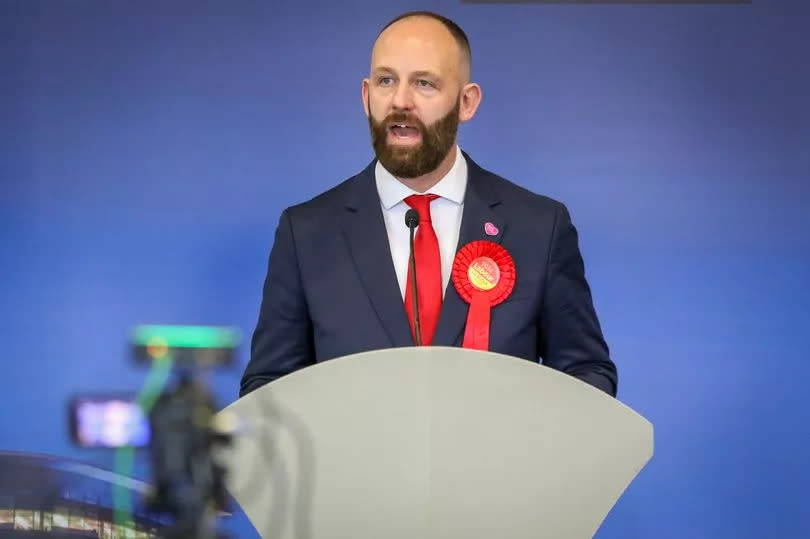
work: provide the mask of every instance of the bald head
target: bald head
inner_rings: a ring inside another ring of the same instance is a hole
[[[389,52],[391,48],[412,46],[418,43],[423,45],[433,53],[444,56],[443,62],[451,68],[462,85],[469,82],[471,69],[471,51],[468,38],[463,30],[452,20],[432,12],[424,11],[407,12],[397,17],[384,26],[378,35],[372,53],[372,70],[375,58],[382,51]]]
[[[372,52],[370,75],[363,79],[362,94],[364,108],[369,121],[374,149],[382,165],[397,178],[421,192],[444,176],[454,163],[458,126],[473,117],[481,100],[481,86],[470,81],[470,56],[466,36],[454,23],[440,16],[425,12],[413,12],[399,17],[384,27],[376,39]]]

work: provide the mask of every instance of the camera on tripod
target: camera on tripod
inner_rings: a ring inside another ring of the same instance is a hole
[[[81,447],[101,447],[122,449],[144,448],[148,451],[152,491],[145,501],[148,511],[170,517],[171,523],[162,533],[165,538],[205,539],[214,537],[216,514],[226,510],[225,473],[222,456],[230,443],[234,427],[221,415],[216,415],[216,403],[202,380],[205,371],[233,364],[240,339],[239,330],[223,327],[150,325],[133,328],[130,345],[137,363],[150,368],[144,386],[137,395],[86,395],[74,397],[70,404],[71,437]]]

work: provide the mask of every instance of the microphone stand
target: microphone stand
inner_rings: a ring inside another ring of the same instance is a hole
[[[416,265],[414,253],[414,231],[419,222],[419,215],[417,211],[413,209],[409,209],[406,213],[405,218],[405,222],[409,229],[410,233],[410,254],[409,261],[411,273],[411,284],[413,292],[412,297],[413,302],[414,322],[415,338],[417,346],[422,346],[422,342],[418,304],[418,294],[416,274]]]

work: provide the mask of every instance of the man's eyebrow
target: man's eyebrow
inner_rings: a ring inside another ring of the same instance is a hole
[[[379,66],[381,67],[376,67],[373,71],[373,73],[378,73],[385,72],[392,73],[395,71],[391,68],[386,66]]]
[[[425,70],[419,70],[421,71],[416,71],[411,74],[411,77],[427,77],[437,79],[442,78],[436,73],[431,71]],[[373,74],[388,73],[395,73],[395,69],[385,66],[379,66],[373,70]]]
[[[424,77],[436,79],[440,79],[441,77],[437,74],[433,72],[425,70],[421,70],[423,71],[417,71],[413,73],[412,74],[413,77]]]

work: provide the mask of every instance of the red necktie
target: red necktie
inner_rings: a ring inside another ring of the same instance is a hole
[[[405,202],[419,213],[420,218],[419,225],[414,237],[414,254],[416,265],[419,315],[422,344],[427,346],[431,344],[437,325],[442,302],[442,285],[440,252],[437,237],[431,221],[430,204],[439,195],[430,194],[426,195],[413,195],[405,198]],[[415,343],[414,315],[413,310],[412,272],[409,260],[405,299],[405,306]]]

